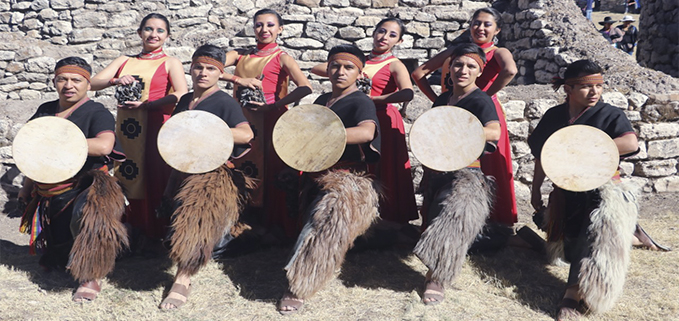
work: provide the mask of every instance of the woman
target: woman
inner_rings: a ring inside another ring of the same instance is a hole
[[[312,92],[311,85],[293,58],[280,49],[276,41],[283,28],[282,18],[275,10],[263,9],[256,12],[253,18],[255,36],[257,40],[257,47],[250,50],[231,51],[227,53],[225,66],[235,65],[236,69],[233,75],[227,73],[221,78],[234,83],[234,93],[242,86],[263,91],[265,103],[250,102],[249,106],[255,105],[259,107],[244,109],[244,114],[254,129],[255,137],[252,143],[252,151],[234,163],[240,169],[251,177],[260,180],[259,186],[253,193],[251,206],[262,209],[268,227],[281,226],[288,237],[294,237],[299,228],[296,218],[290,220],[288,207],[295,207],[294,202],[286,202],[286,191],[280,182],[285,180],[285,165],[274,151],[271,138],[272,129],[278,119],[287,109],[287,105],[296,102]],[[288,77],[298,86],[288,94]],[[298,190],[293,187],[289,192],[290,197],[296,196]],[[290,171],[289,181],[296,181],[297,177]]]
[[[611,27],[615,21],[610,17],[605,17],[604,20],[598,23],[604,27],[598,31],[613,47],[617,47],[617,43],[621,41],[624,34],[621,30],[616,27]]]
[[[413,251],[429,269],[426,276],[425,291],[422,298],[424,305],[436,305],[444,299],[444,287],[450,284],[461,269],[467,252],[476,237],[481,231],[490,212],[493,199],[492,184],[480,170],[480,162],[476,161],[465,168],[451,172],[440,172],[425,168],[425,173],[422,184],[425,188],[425,201],[423,207],[423,221],[427,223],[427,228]],[[444,105],[458,106],[472,113],[482,124],[487,146],[492,146],[500,139],[502,134],[498,115],[493,101],[475,83],[483,70],[486,60],[483,50],[475,44],[461,44],[452,50],[452,61],[449,69],[453,86],[452,90],[443,93],[434,101],[434,107]]]
[[[638,37],[638,29],[632,24],[635,20],[632,16],[626,15],[621,19],[622,25],[617,26],[617,29],[623,32],[622,40],[618,42],[618,48],[624,51],[630,55],[633,55],[636,44]]]
[[[394,47],[402,42],[402,37],[405,32],[405,26],[401,20],[397,18],[390,17],[382,20],[377,24],[373,32],[373,48],[367,59],[363,74],[371,79],[371,86],[370,97],[376,105],[380,128],[382,151],[382,158],[378,163],[370,165],[369,172],[375,174],[384,187],[383,193],[385,197],[380,201],[380,215],[382,219],[402,224],[406,224],[410,221],[418,218],[412,183],[411,168],[405,138],[405,131],[403,119],[406,113],[406,105],[413,97],[412,85],[406,66],[391,53]],[[313,73],[322,76],[326,76],[327,63],[316,65],[312,70]],[[394,103],[404,103],[400,113]]]
[[[142,52],[136,55],[119,57],[92,78],[92,90],[101,90],[110,86],[122,86],[140,82],[143,87],[140,101],[128,101],[118,106],[116,134],[128,158],[116,171],[116,175],[125,187],[130,204],[127,213],[127,221],[134,227],[140,228],[147,237],[157,239],[164,237],[167,221],[156,218],[155,209],[159,207],[164,189],[170,174],[170,169],[159,155],[156,141],[158,132],[164,121],[170,117],[175,105],[181,96],[188,92],[182,64],[178,59],[165,55],[162,47],[170,34],[170,24],[166,17],[157,13],[152,13],[143,18],[137,31],[142,41]]]
[[[505,48],[495,47],[496,35],[501,31],[502,23],[501,14],[494,8],[482,8],[475,11],[473,15],[470,30],[471,40],[484,50],[487,59],[482,74],[476,79],[476,85],[492,98],[499,118],[502,134],[497,147],[497,151],[481,159],[481,168],[485,174],[495,177],[497,185],[496,200],[490,217],[492,221],[512,226],[517,220],[517,210],[514,189],[511,149],[504,112],[496,94],[510,82],[518,71],[510,51]],[[420,89],[430,100],[435,101],[436,95],[427,81],[426,76],[442,66],[442,92],[446,87],[447,62],[456,46],[452,46],[417,68],[412,74],[413,78]]]

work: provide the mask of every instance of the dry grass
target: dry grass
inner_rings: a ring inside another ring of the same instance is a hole
[[[306,303],[301,313],[292,317],[282,317],[276,312],[275,303],[285,289],[286,283],[282,268],[286,262],[289,248],[276,248],[211,263],[193,279],[193,288],[188,303],[178,311],[160,311],[157,307],[165,291],[170,287],[175,269],[164,256],[127,258],[117,263],[116,269],[106,280],[101,294],[95,302],[88,304],[76,304],[69,301],[76,284],[67,274],[58,272],[43,273],[38,266],[36,257],[27,255],[26,238],[17,235],[18,218],[0,217],[2,235],[0,240],[0,320],[264,320],[279,319],[302,320],[551,320],[563,289],[568,271],[567,267],[548,266],[541,254],[528,250],[510,247],[496,254],[469,257],[460,276],[446,294],[446,300],[438,306],[426,307],[419,301],[426,268],[406,251],[369,251],[350,253],[338,278]],[[625,292],[613,310],[603,315],[591,316],[588,320],[679,320],[679,303],[676,296],[679,291],[679,251],[663,253],[634,249]],[[658,195],[642,200],[642,225],[658,240],[675,248],[679,248],[679,220],[677,195]],[[529,220],[528,214],[522,220]]]

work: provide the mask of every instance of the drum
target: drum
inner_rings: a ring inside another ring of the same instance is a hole
[[[471,164],[481,156],[484,150],[486,142],[482,124],[473,114],[466,110],[455,106],[439,106],[426,112],[415,120],[409,134],[409,143],[414,156],[426,167],[439,171],[454,171],[465,167]]]
[[[13,142],[13,157],[19,170],[32,180],[40,183],[49,184],[58,183],[74,177],[81,169],[87,160],[88,150],[86,138],[78,126],[66,119],[54,116],[45,116],[29,121],[19,130]]]
[[[230,128],[221,118],[209,112],[196,110],[188,110],[172,116],[160,129],[157,140],[159,153],[168,165],[181,172],[192,174],[196,174],[209,172],[226,163],[230,157],[234,146],[233,136]]]
[[[546,176],[555,184],[563,189],[575,192],[588,191],[600,187],[611,179],[617,170],[619,159],[619,152],[615,143],[606,133],[594,127],[585,125],[572,125],[558,130],[548,138],[543,147],[540,161]]]
[[[295,169],[306,172],[318,172],[326,169],[336,164],[343,154],[346,144],[346,131],[340,118],[329,108],[319,105],[309,104],[295,107],[284,113],[278,120],[273,128],[272,137],[274,149],[283,162]]]

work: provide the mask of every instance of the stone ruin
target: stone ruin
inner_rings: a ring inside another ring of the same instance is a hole
[[[142,17],[151,11],[167,15],[172,24],[172,35],[165,47],[166,52],[182,61],[187,71],[194,48],[203,43],[215,44],[227,50],[255,45],[251,16],[259,9],[269,7],[281,12],[286,26],[278,41],[306,73],[313,66],[325,60],[329,49],[337,44],[352,43],[369,52],[372,42],[370,36],[376,23],[385,16],[397,16],[406,23],[408,31],[395,53],[411,69],[436,54],[464,31],[474,10],[491,5],[490,1],[445,0],[189,0],[110,1],[100,0],[12,0],[0,3],[0,131],[0,179],[3,189],[0,193],[0,203],[16,194],[22,178],[12,161],[11,141],[18,130],[42,101],[56,99],[57,95],[51,82],[54,63],[65,56],[80,56],[91,62],[96,73],[118,56],[140,52],[140,42],[135,30]],[[498,94],[505,107],[513,149],[516,192],[520,202],[528,200],[533,161],[525,140],[546,109],[563,101],[563,92],[554,93],[547,84],[554,75],[562,73],[568,63],[584,57],[598,61],[606,71],[606,92],[603,99],[625,111],[639,135],[642,153],[621,164],[624,179],[633,181],[641,192],[679,191],[678,163],[679,141],[679,80],[657,71],[641,67],[629,56],[609,46],[571,0],[500,0],[492,4],[503,11],[504,24],[499,45],[511,49],[520,71],[510,85]],[[666,57],[644,53],[659,44],[639,42],[641,56],[651,59],[646,64],[676,75],[676,49],[666,52],[674,59],[668,72]],[[432,104],[418,91],[409,106],[406,128]],[[308,74],[315,92],[300,103],[309,103],[331,87],[326,79]],[[112,88],[90,94],[93,99],[102,102],[115,114],[115,101]],[[677,0],[654,0],[643,9],[640,31],[644,32],[645,21],[665,22],[659,17],[651,21],[651,3],[673,3]],[[415,184],[419,184],[422,168],[413,157]],[[666,29],[648,27],[648,32],[660,32]],[[664,34],[676,43],[676,34]],[[677,14],[667,18],[677,23]]]

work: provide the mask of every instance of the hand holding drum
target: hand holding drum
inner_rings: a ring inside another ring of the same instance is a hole
[[[161,156],[169,166],[181,172],[192,174],[207,173],[226,163],[230,157],[234,146],[233,136],[230,128],[222,119],[206,111],[189,110],[174,115],[163,125],[158,134],[158,149]]]
[[[336,164],[344,152],[346,144],[346,130],[340,118],[331,110],[325,106],[310,104],[295,107],[284,113],[275,124],[272,134],[273,145],[276,152],[284,163],[297,170],[308,172],[318,172],[326,169]]]
[[[611,179],[617,170],[619,159],[619,152],[615,143],[606,133],[594,127],[583,125],[572,125],[558,130],[548,138],[543,147],[540,158],[542,167],[546,175],[555,184],[563,189],[575,192],[581,192],[595,189],[603,185]]]
[[[470,165],[483,153],[486,141],[482,123],[472,114],[467,110],[454,106],[439,106],[426,112],[416,119],[409,133],[409,139],[411,150],[416,158],[426,167],[439,171],[455,171]]]
[[[30,179],[39,183],[50,184],[62,182],[75,176],[81,169],[86,161],[88,153],[88,147],[86,138],[80,129],[72,122],[66,119],[54,116],[45,116],[29,121],[18,132],[13,142],[13,157],[19,170]]]

